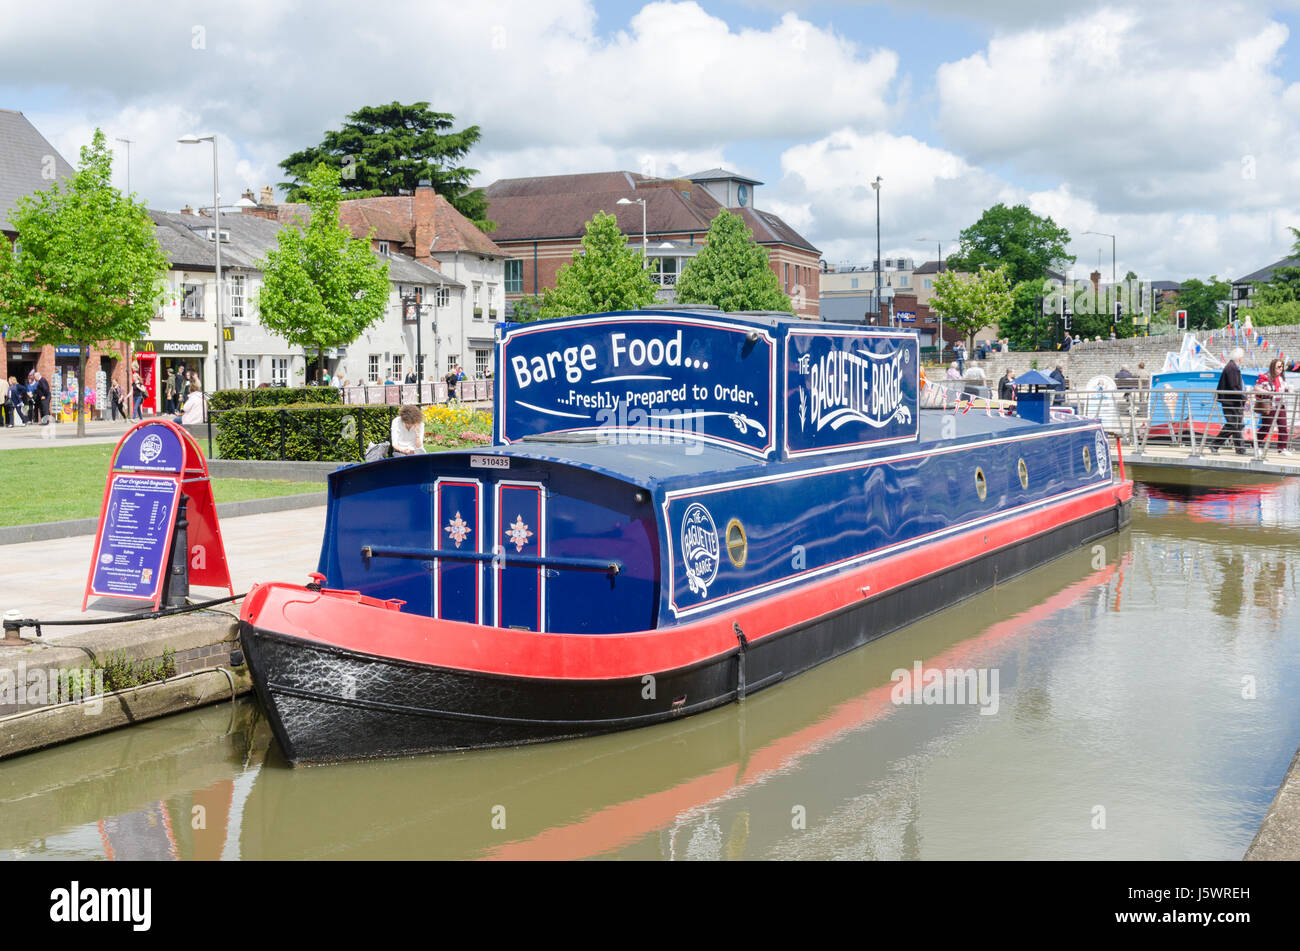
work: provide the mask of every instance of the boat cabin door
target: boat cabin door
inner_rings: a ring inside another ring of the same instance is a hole
[[[434,486],[434,521],[440,535],[435,547],[448,555],[434,560],[434,617],[539,632],[546,630],[546,569],[541,561],[547,553],[546,522],[546,488],[543,482],[485,478],[439,478]]]

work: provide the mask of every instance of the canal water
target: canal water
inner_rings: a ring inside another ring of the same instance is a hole
[[[1239,859],[1249,844],[1300,741],[1300,611],[1296,567],[1300,550],[1300,483],[1198,494],[1139,486],[1131,528],[1094,549],[1078,552],[734,706],[675,723],[602,738],[516,749],[295,769],[286,767],[254,700],[220,705],[0,763],[0,857],[29,859],[590,858],[678,859],[871,858],[891,859],[1088,858]],[[902,680],[921,666],[916,691]]]

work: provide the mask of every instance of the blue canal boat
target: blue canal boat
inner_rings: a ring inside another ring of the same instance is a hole
[[[1023,394],[1019,417],[982,409],[922,408],[918,340],[912,332],[801,321],[787,315],[644,311],[595,315],[503,328],[497,337],[493,445],[347,466],[330,475],[327,521],[318,571],[310,585],[271,583],[254,586],[241,609],[241,638],[260,697],[289,762],[313,762],[512,745],[585,736],[664,722],[739,700],[1125,526],[1133,487],[1112,469],[1109,443],[1097,420],[1051,418],[1048,393]]]

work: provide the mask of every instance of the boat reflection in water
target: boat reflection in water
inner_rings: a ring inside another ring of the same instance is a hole
[[[576,858],[623,854],[644,858],[760,857],[799,853],[824,854],[825,816],[841,808],[847,770],[852,792],[871,785],[891,785],[889,816],[879,816],[891,835],[872,834],[881,857],[919,855],[909,823],[916,819],[915,786],[892,786],[898,758],[984,719],[978,706],[902,706],[891,700],[896,669],[995,667],[1003,704],[1015,689],[1029,640],[1063,610],[1098,611],[1122,592],[1125,536],[1100,545],[1101,554],[1078,552],[982,596],[910,628],[907,638],[883,639],[787,685],[704,715],[631,733],[524,748],[292,770],[287,766],[257,705],[245,701],[30,756],[7,766],[6,820],[0,846],[11,855],[124,858]],[[806,818],[808,835],[790,842],[797,804]]]

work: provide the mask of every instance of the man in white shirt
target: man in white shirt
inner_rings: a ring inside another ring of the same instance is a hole
[[[393,455],[408,455],[424,452],[424,420],[422,412],[417,406],[408,404],[402,406],[398,415],[392,421],[390,433],[390,442]]]

